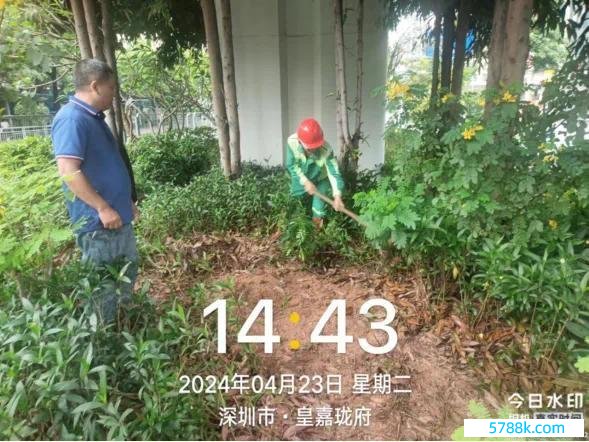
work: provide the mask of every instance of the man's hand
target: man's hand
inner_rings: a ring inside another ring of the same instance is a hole
[[[119,229],[122,225],[122,221],[118,212],[109,206],[105,206],[105,207],[98,209],[98,213],[100,220],[106,229]]]
[[[308,194],[313,195],[316,191],[316,186],[309,180],[305,182],[304,187],[305,190]]]
[[[135,202],[132,202],[132,206],[133,220],[136,221],[139,219],[140,213],[140,212]]]
[[[333,207],[335,211],[341,212],[345,207],[345,206],[340,196],[336,196],[334,199]]]

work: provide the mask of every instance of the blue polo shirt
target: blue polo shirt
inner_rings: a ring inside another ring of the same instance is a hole
[[[131,182],[128,171],[122,157],[116,140],[106,123],[104,113],[98,110],[73,95],[68,104],[62,107],[54,118],[51,129],[51,135],[55,157],[75,158],[81,160],[81,170],[92,186],[121,217],[123,224],[131,223],[133,217],[132,210]],[[67,196],[66,201],[67,208],[72,222],[77,225],[76,233],[90,232],[104,228],[96,210],[78,198],[68,189],[67,185],[63,182],[63,189]]]

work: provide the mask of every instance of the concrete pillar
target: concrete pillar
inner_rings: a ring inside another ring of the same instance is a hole
[[[322,125],[328,141],[336,146],[335,109],[335,65],[332,2],[328,0],[232,0],[233,29],[242,154],[243,160],[276,165],[282,164],[284,159],[284,145],[286,137],[295,131],[299,121],[306,117],[315,117]],[[382,4],[380,0],[365,0],[364,42],[363,130],[367,141],[361,144],[360,168],[371,168],[384,161],[384,99],[380,96],[373,96],[374,89],[382,87],[385,81],[387,46],[387,33],[382,24]],[[345,0],[345,6],[348,10],[344,31],[346,51],[346,70],[349,95],[348,107],[353,107],[355,98],[356,66],[355,0]],[[351,111],[349,121],[353,124],[355,117]]]

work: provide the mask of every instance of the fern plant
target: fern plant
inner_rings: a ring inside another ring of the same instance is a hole
[[[492,419],[491,413],[485,405],[477,401],[471,400],[468,405],[468,410],[470,418],[479,419]],[[459,427],[452,433],[451,438],[454,441],[472,441],[489,440],[490,438],[484,438],[464,437],[464,426]],[[508,406],[502,406],[497,412],[496,419],[508,419],[511,414],[513,414],[513,410]],[[512,440],[510,439],[492,438],[494,440]]]

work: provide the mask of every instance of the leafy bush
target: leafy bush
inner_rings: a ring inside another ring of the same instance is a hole
[[[145,135],[129,144],[129,153],[139,186],[145,191],[147,187],[156,184],[163,184],[186,185],[195,176],[206,172],[214,165],[218,165],[218,144],[212,128],[202,127],[192,130],[169,131],[159,135]]]
[[[323,265],[335,260],[342,259],[352,262],[358,262],[371,257],[370,253],[375,250],[363,240],[363,227],[357,224],[342,213],[331,212],[324,220],[324,227],[318,231],[313,223],[308,209],[311,205],[311,196],[306,196],[302,199],[294,201],[282,211],[278,225],[281,232],[281,249],[285,256],[295,258],[311,265]],[[351,201],[344,201],[348,207],[353,207]]]
[[[216,167],[204,175],[195,176],[189,184],[183,187],[164,185],[156,187],[142,202],[142,216],[139,228],[145,237],[150,238],[166,235],[180,236],[195,231],[207,232],[222,231],[244,231],[259,228],[267,228],[275,210],[280,210],[273,202],[274,198],[281,200],[283,194],[288,195],[288,181],[281,169],[267,169],[252,165],[244,165],[242,177],[234,181],[226,179],[220,169]]]
[[[483,106],[476,109],[451,96],[444,96],[439,107],[429,108],[425,103],[426,97],[406,98],[401,108],[395,95],[395,122],[403,121],[403,127],[391,126],[395,140],[406,140],[391,146],[391,161],[386,168],[388,172],[376,189],[356,195],[356,200],[368,225],[367,236],[383,247],[395,247],[409,261],[431,264],[431,270],[456,280],[465,300],[483,299],[483,307],[494,301],[506,317],[518,321],[528,319],[536,338],[536,356],[552,355],[555,345],[566,352],[573,343],[569,334],[566,342],[559,341],[569,324],[577,319],[580,311],[589,311],[589,301],[587,297],[589,210],[589,144],[579,133],[584,123],[586,103],[568,96],[559,101],[554,91],[589,87],[581,73],[566,70],[547,88],[545,112],[534,105],[517,105],[518,90],[489,91],[480,97],[480,104],[490,100],[494,105],[490,113],[483,117]],[[563,137],[557,133],[564,127],[570,133]]]
[[[56,165],[52,160],[51,145],[48,138],[30,137],[20,141],[0,143],[0,276],[6,273],[15,274],[41,267],[49,262],[59,248],[72,238],[71,230],[68,225],[63,194],[61,190],[61,180],[58,175]]]
[[[366,245],[362,244],[362,228],[342,214],[332,212],[328,218],[324,229],[318,233],[311,221],[310,196],[299,199],[291,196],[286,172],[281,167],[269,168],[254,164],[244,164],[241,178],[234,180],[227,180],[216,166],[209,173],[194,177],[190,183],[183,187],[169,185],[159,186],[142,201],[142,214],[139,229],[144,237],[155,242],[168,235],[179,237],[194,231],[205,232],[259,232],[271,234],[278,230],[282,232],[281,245],[286,256],[297,257],[303,261],[320,263],[336,257],[358,259],[366,250]],[[361,189],[367,189],[374,185],[375,173],[360,173],[356,185]],[[353,207],[353,201],[345,199],[348,207]]]
[[[211,336],[201,319],[193,319],[192,311],[175,302],[164,303],[160,315],[143,290],[120,316],[118,324],[105,327],[100,324],[95,314],[84,307],[85,301],[102,283],[96,276],[77,266],[71,266],[54,274],[50,281],[37,281],[37,287],[31,286],[31,296],[18,297],[8,285],[0,286],[3,293],[0,305],[0,436],[4,439],[143,439],[213,439],[218,437],[217,427],[213,423],[221,398],[196,394],[179,395],[179,375],[215,369],[215,363],[205,356]],[[204,296],[193,298],[195,309],[203,308]]]

